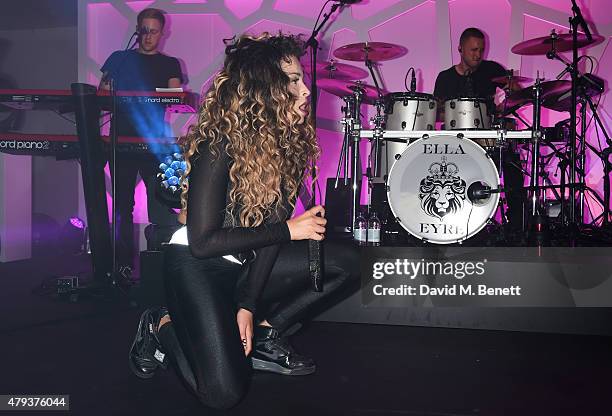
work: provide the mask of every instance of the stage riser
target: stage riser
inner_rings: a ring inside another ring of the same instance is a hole
[[[362,306],[361,292],[358,292],[316,317],[315,320],[322,321],[369,324],[397,325],[470,329],[556,333],[599,335],[612,336],[612,308],[551,308],[517,307],[513,308],[439,307],[369,308]]]

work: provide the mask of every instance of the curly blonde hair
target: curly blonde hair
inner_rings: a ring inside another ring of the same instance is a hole
[[[202,103],[196,124],[191,126],[188,133],[182,140],[187,166],[184,177],[189,175],[192,159],[199,153],[201,144],[207,143],[213,156],[218,157],[223,150],[231,159],[229,174],[231,183],[230,200],[227,208],[232,218],[244,227],[259,226],[282,202],[284,197],[294,202],[310,163],[317,159],[320,153],[314,130],[308,116],[302,123],[302,117],[294,108],[296,98],[288,90],[290,80],[281,67],[283,61],[289,63],[292,57],[300,58],[303,49],[301,40],[297,37],[282,35],[274,36],[264,33],[256,37],[244,35],[226,46],[226,56],[223,68],[215,78]],[[181,202],[183,210],[187,205],[188,183],[184,180]],[[222,149],[221,142],[226,138],[226,145]]]

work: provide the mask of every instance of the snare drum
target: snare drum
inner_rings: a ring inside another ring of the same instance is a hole
[[[445,101],[445,129],[450,130],[491,129],[491,119],[487,109],[487,100],[482,98],[457,98]]]
[[[468,189],[473,184],[479,182],[493,189],[498,189],[500,185],[498,170],[484,149],[468,139],[452,136],[434,135],[430,137],[419,139],[409,145],[392,167],[388,178],[387,195],[390,208],[400,225],[415,237],[436,244],[447,244],[461,242],[478,233],[495,213],[499,200],[499,193],[494,193],[486,198],[472,201],[468,196]]]
[[[436,119],[437,104],[433,95],[423,93],[411,92],[398,92],[385,95],[385,126],[386,130],[408,131],[421,130],[434,130]],[[408,146],[409,138],[394,140],[386,140],[381,142],[379,161],[380,161],[379,168],[374,176],[374,183],[383,182],[395,160],[395,156],[401,154]]]

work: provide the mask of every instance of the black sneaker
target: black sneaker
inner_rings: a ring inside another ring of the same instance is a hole
[[[129,364],[131,371],[138,377],[144,379],[148,379],[154,376],[158,367],[167,368],[167,359],[156,334],[157,326],[161,318],[168,313],[166,308],[151,308],[144,311],[140,319],[136,335],[129,353]]]
[[[258,370],[271,372],[283,375],[306,375],[314,373],[316,369],[315,363],[312,359],[297,354],[289,342],[286,336],[281,337],[276,329],[268,327],[257,326],[255,329],[254,340],[254,347],[251,356],[253,369]]]

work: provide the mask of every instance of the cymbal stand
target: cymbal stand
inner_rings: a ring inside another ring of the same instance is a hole
[[[581,129],[580,136],[581,144],[577,160],[579,164],[577,171],[578,175],[578,182],[582,185],[586,185],[586,145],[585,145],[587,138],[587,104],[586,100],[583,96],[580,101],[581,103]],[[585,203],[585,186],[580,186],[578,190],[579,192],[579,203],[578,222],[583,225],[585,217],[584,215]]]
[[[360,153],[359,148],[361,132],[362,127],[360,117],[360,112],[362,97],[364,90],[360,88],[356,88],[354,91],[354,113],[355,117],[352,119],[352,123],[350,130],[352,137],[352,190],[351,221],[351,231],[353,229],[360,204],[361,179],[360,174]]]
[[[378,99],[376,104],[377,114],[375,117],[375,126],[373,138],[373,144],[371,150],[374,154],[374,170],[370,175],[377,175],[379,164],[379,157],[380,141],[382,138],[382,125],[385,117],[381,113],[383,97],[381,88],[373,68],[373,62],[369,59],[368,54],[369,49],[368,42],[366,42],[365,49],[366,49],[365,64],[369,71],[378,95]],[[368,179],[370,183],[371,176]],[[369,182],[368,186],[370,186]]]
[[[365,64],[369,71],[374,83],[374,85],[377,91],[379,99],[382,100],[383,98],[382,91],[380,88],[377,77],[376,76],[373,69],[373,64],[371,60],[369,59],[368,54],[369,47],[367,41],[365,47],[366,51],[365,58]]]
[[[539,163],[538,163],[540,155],[539,143],[541,136],[540,124],[541,116],[541,92],[542,90],[540,82],[541,80],[538,75],[533,90],[533,117],[531,146],[531,158],[532,156],[531,165],[530,187],[531,189],[531,215],[534,218],[541,213],[540,208],[539,169]]]
[[[514,77],[514,71],[515,70],[511,69],[506,71],[506,75],[507,81],[506,87],[504,89],[504,105],[502,111],[502,115],[505,115],[509,113],[513,115],[525,125],[528,129],[532,129],[528,122],[517,113],[517,110],[508,111],[507,105],[508,99],[512,93],[512,81]]]
[[[569,153],[570,162],[569,166],[570,170],[569,175],[569,219],[566,224],[575,227],[578,225],[576,215],[576,163],[577,119],[578,87],[580,74],[578,68],[578,28],[580,25],[588,40],[593,40],[587,24],[583,17],[579,8],[574,0],[572,0],[572,10],[573,16],[569,20],[572,36],[572,61],[569,63],[557,54],[555,48],[556,33],[551,33],[551,50],[546,55],[548,59],[555,59],[565,64],[566,68],[562,73],[569,72],[571,76],[571,95],[570,118]],[[584,192],[581,192],[581,207],[580,212],[583,213]],[[561,195],[565,196],[564,190]],[[583,136],[583,141],[587,138]],[[563,220],[566,223],[565,217]]]
[[[578,26],[581,26],[588,40],[592,41],[592,36],[589,29],[575,0],[572,0],[572,10],[573,16],[569,19],[572,35],[572,61],[570,69],[571,79],[571,100],[570,123],[570,181],[574,186],[576,177],[576,157],[577,119],[576,121],[578,90],[578,78],[579,74],[578,65]],[[571,187],[570,192],[569,221],[570,225],[577,225],[576,220],[576,197],[575,188]],[[587,141],[584,135],[583,140]]]
[[[601,130],[605,138],[607,146],[603,151],[599,151],[588,143],[585,139],[583,143],[601,159],[604,165],[603,190],[604,195],[603,200],[602,227],[607,228],[610,226],[610,194],[611,190],[610,181],[610,175],[612,172],[612,162],[610,162],[610,156],[612,153],[612,141],[608,133],[597,112],[597,109],[590,96],[583,92],[583,98],[588,105],[595,121]]]
[[[342,147],[338,164],[334,188],[337,189],[340,178],[341,172],[343,172],[343,179],[345,187],[348,183],[349,171],[349,162],[351,141],[353,120],[356,115],[354,104],[354,97],[352,96],[341,97],[345,104],[342,108],[343,113],[343,117],[340,122],[343,126],[344,135]]]
[[[381,153],[380,151],[384,128],[384,116],[381,111],[384,107],[382,100],[377,100],[375,104],[376,108],[376,115],[372,119],[374,126],[370,157],[369,175],[368,176],[369,186],[371,187],[372,178],[379,176],[380,159]]]

